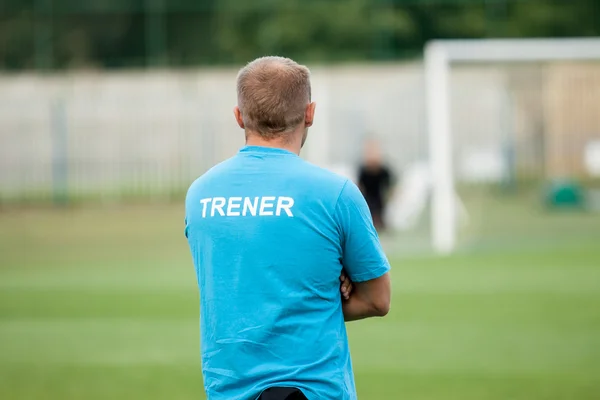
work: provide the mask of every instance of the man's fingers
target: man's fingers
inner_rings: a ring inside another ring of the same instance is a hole
[[[347,300],[349,299],[353,287],[351,281],[347,275],[343,270],[339,278],[341,283],[340,287],[340,291],[344,299]]]
[[[353,287],[351,282],[348,280],[346,280],[341,286],[341,292],[344,299],[349,299],[351,292]]]

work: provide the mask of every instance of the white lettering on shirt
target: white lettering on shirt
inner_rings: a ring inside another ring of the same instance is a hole
[[[212,218],[215,214],[215,210],[217,210],[221,216],[224,216],[225,214],[223,210],[223,207],[226,203],[226,199],[222,197],[214,197],[212,203],[211,212],[211,216]]]
[[[272,196],[265,196],[261,198],[261,199],[259,215],[262,216],[269,216],[273,215],[273,211],[266,211],[267,208],[273,208],[276,197]]]
[[[294,199],[289,197],[279,197],[277,202],[276,215],[276,216],[280,216],[281,214],[281,210],[284,210],[288,217],[293,217],[291,210],[294,204]]]
[[[207,198],[200,200],[200,202],[203,206],[202,211],[202,218],[205,218],[206,216],[207,204],[211,202],[212,200],[212,198]]]
[[[234,209],[239,209],[242,205],[238,203],[242,201],[242,197],[231,197],[228,199],[227,216],[240,216],[240,212],[238,211],[231,211]]]
[[[242,215],[245,216],[247,215],[247,211],[250,211],[251,216],[256,216],[256,214],[258,206],[259,197],[255,197],[253,203],[252,203],[250,198],[245,196],[244,200],[244,204],[243,208]]]
[[[204,198],[199,201],[202,206],[202,218],[219,216],[224,217],[244,217],[249,216],[253,217],[260,216],[281,216],[294,217],[292,210],[296,201],[291,197],[279,196],[263,196],[261,197],[224,197]],[[210,207],[210,214],[208,211]]]

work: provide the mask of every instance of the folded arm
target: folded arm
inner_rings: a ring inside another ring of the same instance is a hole
[[[345,320],[350,321],[366,318],[386,315],[389,311],[391,286],[389,273],[390,267],[382,247],[371,217],[371,213],[363,196],[356,185],[348,181],[341,192],[336,208],[336,217],[341,235],[342,251],[341,263],[343,271],[341,279],[342,283],[342,301]],[[345,275],[351,282],[350,290],[346,288]]]
[[[353,321],[373,317],[383,317],[389,312],[391,303],[391,280],[388,272],[378,278],[364,282],[352,283],[352,291],[347,299],[343,299],[342,306],[345,321]]]

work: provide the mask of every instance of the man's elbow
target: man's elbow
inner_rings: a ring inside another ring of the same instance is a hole
[[[373,309],[375,316],[382,317],[386,316],[389,312],[390,311],[391,303],[390,298],[385,298],[387,299],[381,299],[373,303]]]

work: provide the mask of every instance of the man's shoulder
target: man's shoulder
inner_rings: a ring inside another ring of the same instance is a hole
[[[312,186],[318,187],[327,192],[335,192],[339,193],[350,180],[348,177],[326,168],[321,167],[306,161],[303,161],[304,168],[301,172],[303,179]]]
[[[329,181],[334,182],[343,183],[348,180],[348,178],[339,173],[335,172],[330,169],[325,168],[314,164],[307,161],[303,161],[306,171],[312,174],[316,177],[320,179]]]
[[[234,161],[235,157],[232,157],[215,165],[209,169],[197,178],[191,184],[188,189],[188,195],[195,189],[200,187],[213,181],[221,179],[222,174],[230,169]]]

